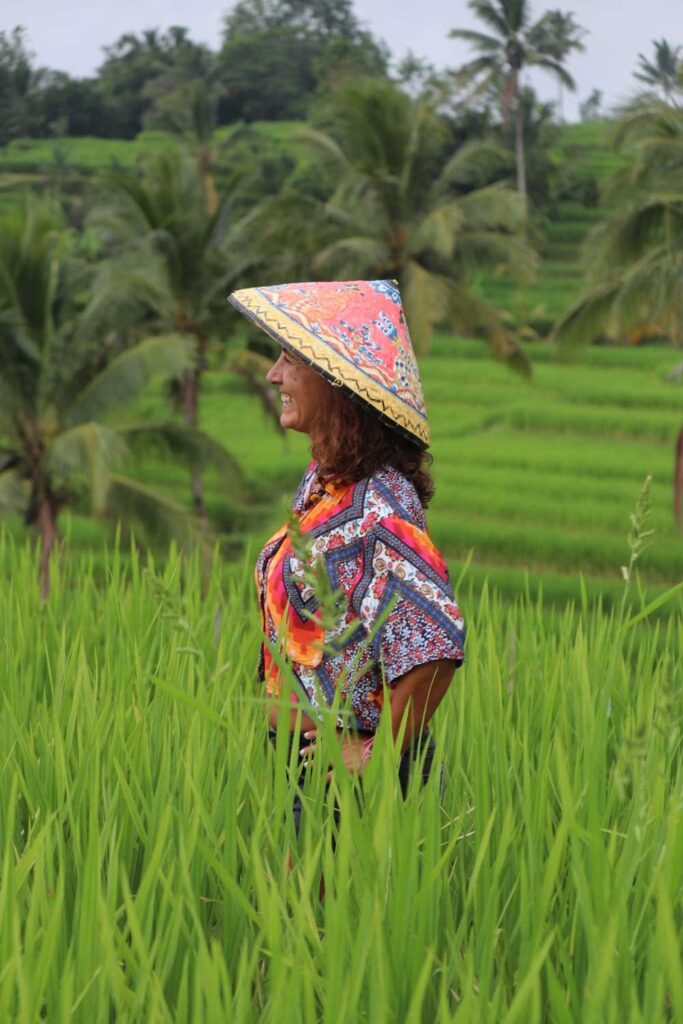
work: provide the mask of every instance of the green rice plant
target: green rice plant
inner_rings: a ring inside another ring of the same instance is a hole
[[[451,474],[439,473],[437,477],[437,492],[430,521],[433,530],[443,514],[456,524],[461,514],[468,516],[477,515],[506,522],[527,524],[530,532],[537,525],[572,531],[578,529],[593,530],[597,538],[624,532],[624,510],[633,500],[635,489],[630,483],[623,498],[613,496],[593,480],[594,490],[585,489],[583,494],[577,494],[565,478],[548,477],[538,474],[539,485],[537,490],[529,488],[517,494],[515,481],[511,480],[508,487],[501,486],[499,474],[491,474],[470,488],[458,488]],[[670,523],[669,495],[663,485],[657,491],[658,503],[656,513],[653,517],[661,531],[665,544],[668,539],[665,531],[670,530],[674,549],[679,546]],[[548,491],[543,488],[543,480],[548,480]]]
[[[576,573],[595,571],[604,573],[612,570],[618,575],[624,556],[624,541],[617,535],[596,535],[594,529],[580,529],[568,530],[535,524],[532,529],[528,525],[474,516],[444,517],[435,510],[430,517],[431,531],[450,555],[461,557],[473,548],[475,561],[481,552],[506,563],[526,566],[529,570],[543,572],[544,567],[551,566]],[[655,546],[643,558],[643,570],[649,580],[672,583],[678,582],[683,576],[683,551],[680,547],[663,551]]]
[[[673,443],[680,425],[680,411],[668,410],[611,408],[579,406],[555,400],[538,400],[532,405],[518,403],[507,410],[503,420],[516,430],[562,433],[598,438],[608,436],[615,439],[634,438],[640,440],[652,440]]]
[[[478,597],[459,594],[470,625],[467,658],[435,720],[434,732],[445,775],[442,794],[437,775],[401,799],[395,773],[396,753],[382,732],[361,793],[338,769],[328,790],[322,760],[311,765],[303,784],[304,818],[299,839],[293,834],[284,736],[274,748],[265,739],[264,706],[254,672],[259,633],[250,564],[235,565],[225,586],[218,561],[209,580],[175,557],[144,570],[135,554],[110,549],[108,586],[96,588],[87,561],[64,561],[45,605],[38,601],[32,552],[1,535],[0,566],[6,581],[0,611],[4,664],[0,729],[0,1013],[4,1020],[292,1021],[625,1021],[671,1022],[683,1015],[683,975],[677,953],[683,921],[682,619],[619,630],[618,616],[593,608],[552,611],[523,596],[507,607],[485,586]]]
[[[465,476],[470,465],[479,466],[486,464],[494,467],[560,474],[567,473],[610,480],[631,480],[638,486],[649,472],[655,480],[671,478],[671,454],[664,445],[638,440],[629,440],[531,434],[513,430],[498,430],[473,436],[453,450],[450,460],[447,426],[437,421],[434,427],[434,453],[436,462],[454,462]]]

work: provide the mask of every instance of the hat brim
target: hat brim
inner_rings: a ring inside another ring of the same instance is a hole
[[[369,392],[367,381],[357,379],[347,385],[338,367],[333,367],[324,351],[316,352],[315,339],[306,331],[305,337],[293,339],[291,325],[286,336],[281,326],[270,322],[254,310],[235,297],[234,293],[227,297],[230,304],[256,326],[262,330],[277,343],[290,352],[329,382],[332,386],[341,388],[350,399],[370,411],[384,425],[422,450],[428,449],[430,440],[428,429],[425,424],[423,437],[419,435],[395,418],[382,412],[370,397],[365,397],[356,388]],[[300,328],[303,337],[304,329]]]

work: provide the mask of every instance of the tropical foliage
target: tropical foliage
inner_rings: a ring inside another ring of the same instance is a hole
[[[192,364],[192,340],[179,333],[140,340],[131,345],[115,326],[102,335],[101,291],[90,291],[94,270],[78,251],[78,241],[65,231],[61,215],[52,205],[26,201],[5,218],[0,235],[0,509],[20,514],[38,531],[41,541],[40,573],[42,594],[49,592],[49,559],[58,534],[58,517],[65,506],[86,498],[95,514],[111,513],[123,518],[151,520],[173,532],[188,531],[188,518],[181,508],[119,472],[127,449],[128,430],[116,424],[115,415],[140,393],[152,376],[174,376]]]
[[[589,343],[602,335],[618,337],[629,331],[667,337],[677,346],[683,345],[683,110],[649,95],[634,102],[624,114],[619,133],[619,144],[633,152],[633,165],[617,177],[612,193],[621,199],[611,217],[598,227],[589,241],[588,290],[557,324],[554,336],[563,344]],[[676,521],[683,526],[683,430],[678,438],[674,494]]]
[[[315,155],[316,170],[311,177],[333,183],[325,198],[285,192],[262,210],[266,242],[279,253],[286,242],[297,272],[321,278],[384,278],[398,280],[416,349],[427,352],[435,324],[448,321],[461,332],[484,333],[498,354],[521,364],[523,357],[503,328],[495,310],[484,303],[471,285],[473,276],[483,267],[532,271],[535,257],[523,238],[524,211],[518,197],[503,181],[508,169],[506,153],[494,144],[472,143],[453,149],[446,124],[427,103],[413,100],[393,85],[371,81],[346,87],[335,94],[320,117],[320,127],[302,133]]]
[[[198,424],[201,373],[206,367],[211,339],[225,335],[227,320],[227,295],[236,279],[249,265],[249,250],[237,250],[231,245],[229,209],[213,209],[212,192],[207,192],[206,178],[191,155],[179,149],[170,149],[147,161],[140,172],[111,172],[103,177],[98,200],[89,222],[98,231],[113,258],[108,265],[105,294],[115,298],[118,305],[128,301],[130,323],[142,322],[151,333],[177,332],[192,339],[194,350],[193,364],[185,369],[178,391],[185,422],[194,429]],[[192,474],[192,488],[195,511],[204,512],[200,476],[196,466]]]
[[[669,101],[676,90],[680,90],[683,85],[682,79],[683,67],[681,60],[681,54],[683,50],[682,46],[671,46],[666,39],[653,41],[655,59],[651,60],[642,53],[638,54],[638,70],[634,72],[634,77],[654,89],[662,89],[664,101]]]
[[[486,28],[487,32],[464,29],[453,29],[449,36],[469,42],[480,54],[459,69],[458,78],[463,85],[472,85],[474,92],[493,91],[500,96],[504,122],[507,123],[511,109],[514,117],[518,192],[524,197],[527,193],[521,75],[524,69],[534,65],[552,74],[564,87],[574,90],[575,84],[565,65],[567,56],[574,50],[583,50],[582,38],[584,34],[571,13],[548,11],[536,22],[531,23],[531,10],[529,0],[469,0],[468,6]]]

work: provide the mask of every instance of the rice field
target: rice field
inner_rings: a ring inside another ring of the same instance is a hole
[[[524,596],[508,606],[486,588],[475,594],[464,577],[459,595],[469,623],[468,656],[434,722],[442,774],[400,799],[390,738],[382,734],[360,800],[334,757],[335,736],[323,722],[323,742],[337,768],[326,792],[322,761],[312,765],[303,784],[304,816],[300,838],[294,837],[283,744],[274,749],[266,741],[262,701],[254,676],[258,635],[249,563],[236,568],[227,587],[217,560],[208,575],[170,555],[159,568],[111,550],[107,586],[96,585],[91,566],[67,562],[56,572],[50,600],[39,605],[32,553],[2,535],[0,563],[5,580],[0,611],[4,664],[0,734],[0,1019],[11,1021],[305,1022],[379,1021],[672,1022],[683,1018],[683,970],[678,952],[683,906],[682,629],[680,616],[654,626],[622,610],[549,610]],[[334,799],[341,810],[338,828],[332,823]]]
[[[674,441],[683,422],[683,384],[667,382],[665,376],[678,359],[676,351],[665,347],[593,349],[580,353],[572,364],[560,363],[550,347],[541,343],[528,345],[535,371],[528,382],[491,360],[482,344],[445,335],[437,337],[432,354],[420,361],[432,427],[436,496],[428,513],[431,532],[456,572],[467,561],[469,578],[478,589],[488,580],[507,601],[524,592],[559,607],[585,594],[611,608],[621,594],[621,567],[627,557],[629,518],[646,477],[652,476],[651,544],[638,561],[639,573],[654,595],[683,579],[683,537],[674,527],[671,501]],[[309,458],[305,438],[295,435],[279,437],[241,381],[217,369],[206,375],[200,415],[205,430],[228,445],[238,458],[245,473],[245,492],[229,501],[217,473],[205,474],[207,508],[226,539],[226,557],[247,544],[251,550],[286,517],[291,495]],[[93,520],[76,511],[63,517],[66,557],[92,559],[99,580],[106,578],[105,542],[113,543],[114,526]],[[150,453],[130,472],[181,503],[189,504],[188,469]],[[149,392],[130,415],[134,419],[168,415],[157,389]],[[19,543],[26,534],[22,524],[7,520],[4,527]]]

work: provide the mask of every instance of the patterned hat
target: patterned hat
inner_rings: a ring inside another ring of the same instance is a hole
[[[394,281],[366,281],[295,283],[238,290],[229,296],[229,301],[248,318],[334,384],[344,386],[353,397],[370,406],[390,425],[424,448],[429,445],[430,435],[421,384],[398,288]]]

